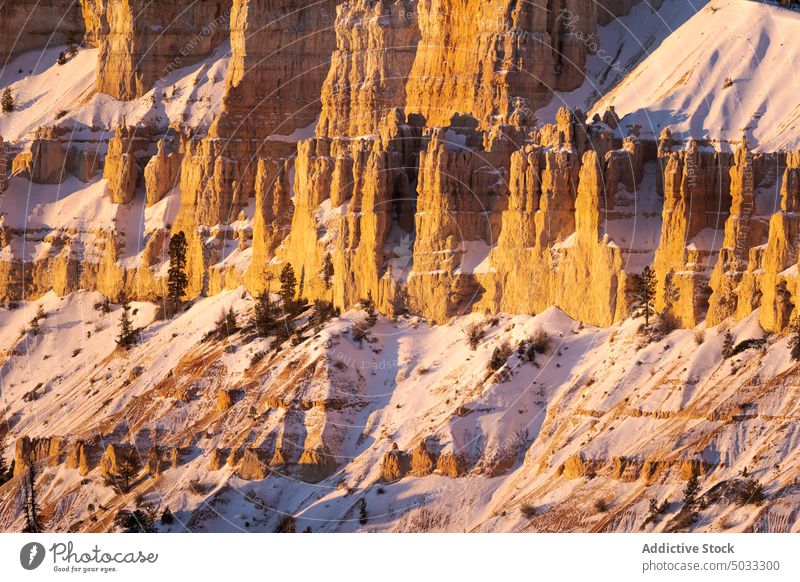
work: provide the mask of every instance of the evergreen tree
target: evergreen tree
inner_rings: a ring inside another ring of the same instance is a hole
[[[334,272],[334,267],[332,259],[330,253],[326,253],[324,260],[322,269],[321,273],[321,277],[325,286],[326,290],[330,290],[332,286],[333,282]]]
[[[122,311],[120,319],[120,327],[116,342],[120,347],[126,350],[130,348],[138,342],[140,333],[139,329],[133,327],[133,323],[130,314],[130,305],[126,298],[122,304]]]
[[[78,47],[76,37],[76,33],[73,31],[69,31],[67,35],[67,52],[66,50],[68,56],[72,57],[76,55],[78,51]]]
[[[37,312],[30,322],[30,327],[32,335],[36,336],[40,331],[40,320],[45,318],[46,316],[42,306],[40,305],[37,310]]]
[[[734,349],[734,339],[732,334],[730,330],[726,330],[724,334],[724,340],[722,350],[722,355],[724,359],[728,359],[733,355]]]
[[[188,285],[188,278],[186,274],[186,256],[188,245],[184,232],[180,231],[171,238],[169,245],[170,266],[168,272],[168,299],[171,307],[175,307],[179,306],[182,299],[185,296]]]
[[[649,326],[650,319],[654,313],[655,309],[656,277],[653,270],[650,266],[646,266],[640,275],[636,275],[634,279],[636,286],[636,299],[635,304],[634,317],[645,317],[645,326]]]
[[[67,58],[65,52],[60,52],[57,59],[57,64],[62,65],[66,64],[67,60]]]
[[[23,498],[23,503],[25,514],[25,520],[26,524],[23,533],[40,533],[42,530],[38,506],[36,500],[35,484],[36,478],[35,470],[33,465],[30,465],[27,478],[23,484],[22,488]]]
[[[140,509],[133,510],[123,509],[117,512],[114,521],[115,525],[124,533],[152,533],[156,532],[153,517],[146,512]]]
[[[166,507],[162,513],[160,520],[162,525],[171,525],[174,521],[173,515],[169,507]]]
[[[367,508],[366,503],[366,499],[362,498],[360,503],[359,516],[359,522],[362,526],[367,524],[368,520]]]
[[[303,266],[301,269],[300,277],[298,285],[298,300],[302,301],[304,295],[305,287],[305,269]]]
[[[266,337],[274,328],[277,322],[275,307],[270,297],[268,292],[263,292],[258,295],[251,316],[251,324],[259,335]]]
[[[791,337],[789,343],[791,351],[791,356],[794,361],[800,361],[800,315],[791,322],[790,329]]]
[[[13,112],[15,105],[13,96],[9,87],[6,87],[3,93],[2,98],[0,102],[2,106],[2,110],[4,113]]]
[[[236,314],[231,306],[227,311],[223,309],[219,317],[216,322],[215,330],[216,334],[222,337],[226,337],[234,333],[238,330],[238,323]]]
[[[695,470],[688,481],[683,493],[684,495],[683,500],[685,505],[690,507],[694,505],[699,491],[699,478],[697,473]]]
[[[378,317],[374,301],[370,290],[367,295],[367,298],[361,301],[362,308],[366,311],[367,315],[366,322],[367,327],[373,327],[377,322]]]
[[[284,310],[287,314],[292,312],[294,310],[297,281],[295,276],[295,272],[291,264],[287,263],[281,271],[279,279],[281,285],[280,294]]]
[[[139,472],[139,466],[133,455],[125,455],[118,461],[116,471],[108,475],[105,480],[107,485],[113,488],[118,494],[126,494],[130,489],[133,481]]]
[[[5,483],[12,477],[11,472],[7,465],[6,465],[4,452],[5,446],[5,442],[3,438],[0,442],[0,485]]]

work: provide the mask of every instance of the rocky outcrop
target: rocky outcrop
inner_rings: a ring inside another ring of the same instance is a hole
[[[187,4],[178,0],[167,0],[155,3],[142,0],[82,0],[82,4],[88,41],[99,48],[96,81],[97,90],[119,99],[128,100],[142,96],[152,88],[155,82],[177,69],[190,65],[209,55],[221,43],[227,39],[231,12],[231,0],[212,0]]]
[[[34,0],[20,0],[13,2],[6,2],[0,5],[0,63],[9,64],[16,56],[30,51],[67,44],[68,41],[79,43],[84,35],[85,27],[79,3],[72,0],[53,0],[46,2]]]
[[[158,142],[156,155],[150,159],[144,169],[144,180],[146,191],[147,206],[151,206],[157,203],[177,185],[181,163],[181,153],[175,150],[175,144],[168,144],[164,138]]]
[[[766,219],[758,216],[755,197],[756,190],[764,177],[763,158],[755,159],[749,149],[746,137],[736,151],[733,165],[730,171],[730,192],[731,198],[730,213],[725,224],[723,243],[711,278],[710,285],[713,291],[709,301],[708,323],[713,326],[731,316],[737,315],[741,317],[748,315],[758,306],[761,297],[751,296],[748,300],[738,289],[751,257],[751,250],[767,242],[768,230],[768,223]]]
[[[149,148],[149,137],[143,128],[127,127],[124,116],[121,124],[115,128],[114,137],[108,141],[108,151],[106,155],[103,176],[107,181],[109,193],[112,201],[117,204],[129,204],[133,199],[136,188],[141,178],[141,171],[138,159]]]
[[[392,449],[384,454],[381,466],[381,480],[391,483],[400,480],[408,474],[411,468],[411,455],[399,449],[394,442]]]
[[[743,289],[753,289],[752,293],[761,295],[760,321],[765,330],[777,331],[786,327],[797,314],[796,310],[798,289],[797,270],[800,251],[800,152],[791,152],[786,155],[780,194],[781,198],[780,209],[770,218],[768,239],[758,262],[752,261],[749,271],[742,284]]]
[[[66,165],[67,161],[67,150],[63,143],[62,137],[56,129],[51,127],[37,129],[28,149],[14,157],[12,170],[14,174],[26,177],[32,182],[38,184],[61,184],[67,177]]]
[[[16,440],[15,456],[14,459],[14,476],[18,476],[24,474],[30,466],[36,463],[45,463],[49,466],[57,466],[61,461],[60,457],[63,452],[64,444],[64,439],[57,437],[49,437],[33,438],[24,436]]]
[[[102,476],[113,479],[120,474],[120,470],[124,467],[124,472],[130,470],[137,472],[144,464],[142,460],[141,453],[135,446],[116,444],[112,443],[107,446],[99,463],[99,471]]]
[[[664,197],[660,242],[655,254],[654,268],[658,282],[655,309],[670,315],[681,325],[693,327],[705,317],[708,303],[710,271],[719,248],[717,241],[722,239],[722,233],[717,231],[723,227],[730,208],[730,176],[728,170],[733,162],[729,156],[700,146],[696,141],[690,139],[684,150],[675,150],[669,130],[664,130],[660,143],[660,165],[663,170],[662,186]]]

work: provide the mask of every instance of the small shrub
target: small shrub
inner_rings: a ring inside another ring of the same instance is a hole
[[[722,357],[725,359],[729,359],[733,355],[734,345],[734,339],[732,334],[730,330],[726,330],[724,334],[724,338],[722,350]]]
[[[366,328],[362,325],[355,324],[351,329],[351,334],[353,341],[362,344],[362,342],[368,338],[369,333]]]
[[[705,330],[703,329],[699,329],[694,331],[694,340],[696,344],[696,345],[700,346],[701,345],[705,342]]]
[[[535,506],[528,504],[523,504],[520,508],[521,515],[527,519],[531,519],[536,516],[537,511]]]
[[[274,533],[295,533],[296,529],[296,520],[294,516],[288,515],[284,515],[281,519]]]
[[[604,498],[600,498],[595,501],[594,506],[595,510],[599,513],[604,513],[608,511],[609,507],[608,502]]]
[[[468,342],[471,350],[475,350],[485,336],[485,329],[481,323],[476,322],[467,327],[466,332]]]
[[[739,494],[739,504],[744,505],[748,504],[759,505],[764,501],[766,497],[763,490],[763,486],[756,479],[748,479],[746,482],[744,487]]]
[[[507,362],[512,353],[511,348],[507,341],[495,348],[490,359],[487,364],[487,368],[492,372],[496,372],[506,365]]]
[[[189,491],[196,495],[202,496],[207,494],[211,490],[211,486],[207,484],[200,482],[199,479],[194,479],[189,482],[188,487]]]
[[[766,338],[751,338],[738,343],[733,349],[731,355],[736,355],[750,349],[756,348],[760,348],[766,345]]]
[[[258,352],[257,352],[251,357],[250,364],[251,367],[254,366],[260,362],[267,355],[267,351],[262,350]]]
[[[127,509],[122,509],[115,514],[114,522],[115,526],[119,528],[123,533],[154,533],[156,530],[153,518],[149,513],[141,509],[137,509],[132,511]]]

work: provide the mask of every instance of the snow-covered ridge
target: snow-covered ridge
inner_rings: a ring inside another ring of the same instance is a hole
[[[669,127],[675,136],[721,140],[723,150],[729,147],[725,142],[737,142],[745,131],[751,143],[761,151],[791,150],[800,147],[800,107],[796,97],[800,88],[800,46],[796,41],[800,28],[800,16],[798,12],[750,0],[717,0],[707,5],[671,35],[616,87],[602,98],[590,113],[601,112],[613,105],[622,117],[622,129],[635,125],[641,126],[641,135],[656,138],[664,127]]]

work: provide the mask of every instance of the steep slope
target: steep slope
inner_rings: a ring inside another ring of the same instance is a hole
[[[796,67],[800,54],[800,46],[794,41],[800,21],[800,13],[775,6],[748,0],[721,0],[710,3],[672,34],[615,88],[603,97],[591,112],[601,113],[613,105],[622,119],[622,128],[639,124],[642,136],[658,137],[663,128],[669,127],[675,136],[705,138],[722,142],[718,147],[729,148],[726,142],[738,142],[744,129],[758,151],[795,150],[800,144],[800,111],[796,98],[800,80]]]
[[[17,330],[42,307],[38,328],[3,337],[3,428],[7,429],[5,454],[15,458],[18,477],[31,462],[38,465],[37,491],[48,528],[103,532],[120,507],[171,508],[177,522],[163,529],[203,531],[272,531],[286,515],[296,516],[298,530],[329,531],[379,530],[606,531],[671,530],[798,531],[798,367],[788,359],[787,337],[765,336],[754,317],[732,329],[736,354],[722,358],[723,329],[655,335],[638,331],[637,321],[612,330],[582,326],[555,309],[535,317],[465,318],[432,329],[416,318],[380,319],[362,341],[355,340],[354,329],[365,326],[364,312],[352,312],[318,327],[297,319],[298,339],[275,350],[275,340],[255,337],[251,330],[211,333],[218,313],[232,307],[242,323],[253,301],[238,289],[199,301],[174,321],[157,321],[153,305],[133,303],[134,324],[143,328],[142,342],[127,353],[112,347],[120,308],[106,312],[99,294],[79,293],[62,300],[52,295],[1,313],[3,329]],[[21,527],[16,498],[23,479],[14,479],[0,488],[0,523],[5,530]],[[499,360],[495,372],[487,366],[500,346],[538,337],[538,354],[528,361],[515,351]],[[679,501],[687,478],[699,474],[703,503],[690,511]],[[130,457],[138,468],[129,491],[118,492],[120,459]],[[739,497],[748,478],[763,484],[765,502]],[[669,503],[656,522],[646,522],[649,498]],[[468,337],[481,330],[472,350]]]

